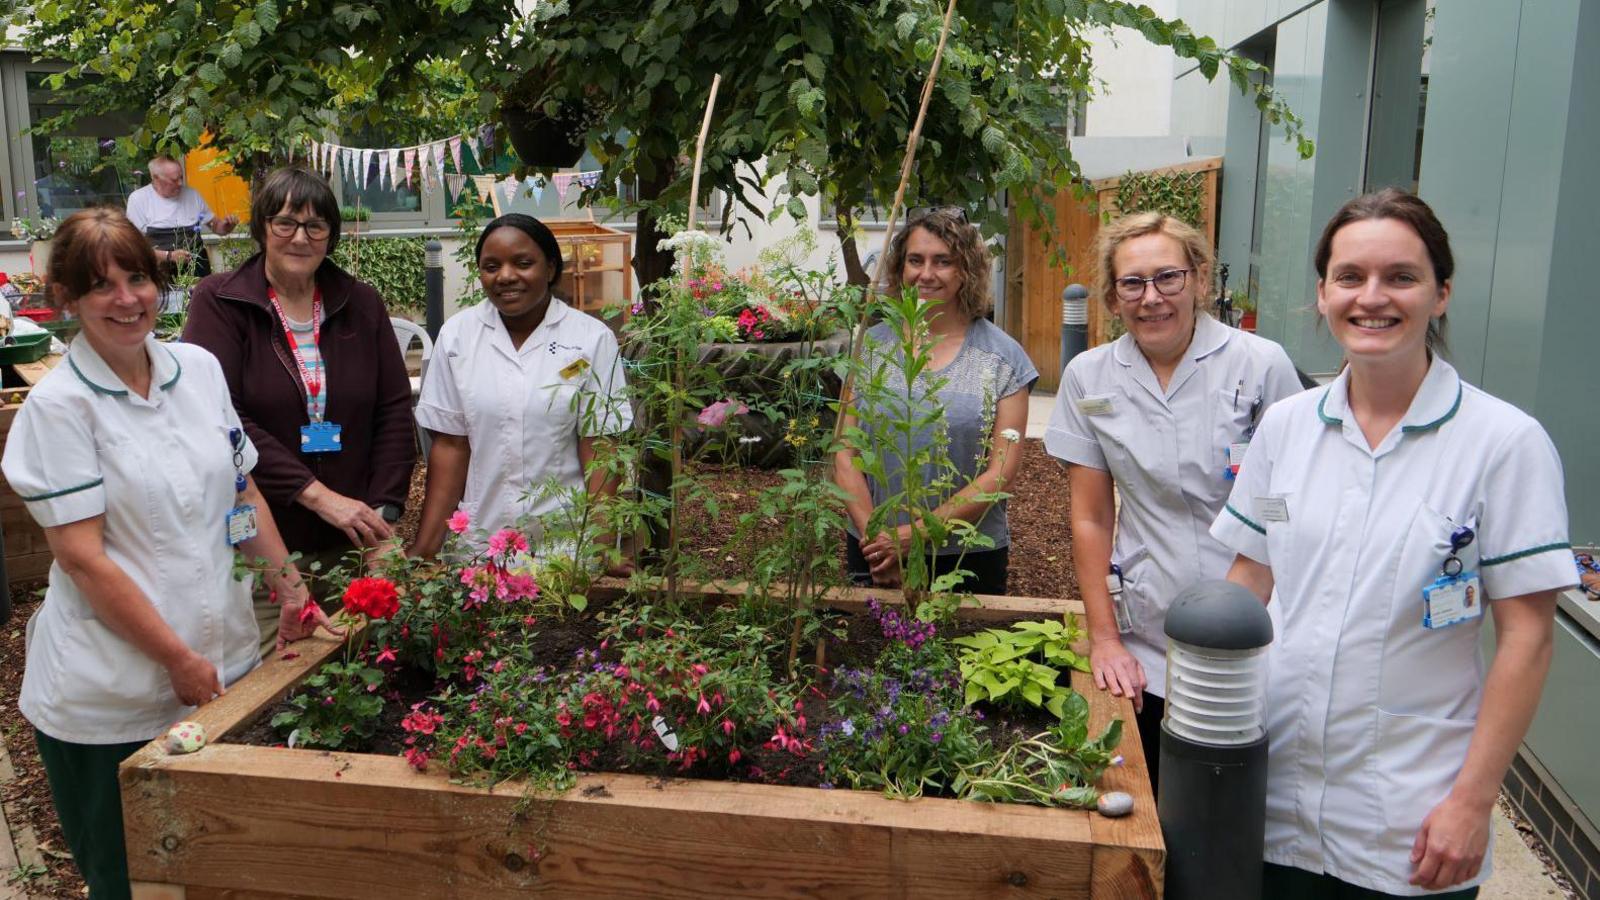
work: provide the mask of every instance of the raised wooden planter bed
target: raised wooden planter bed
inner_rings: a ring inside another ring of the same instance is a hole
[[[1165,852],[1130,703],[1094,689],[1088,676],[1073,672],[1073,684],[1090,702],[1092,734],[1117,715],[1124,719],[1123,766],[1107,771],[1101,787],[1134,794],[1135,812],[1114,820],[1089,812],[927,798],[906,802],[864,792],[610,774],[586,774],[564,795],[527,797],[517,784],[503,784],[492,790],[452,784],[442,771],[416,772],[398,757],[218,744],[267,710],[342,646],[322,639],[297,644],[298,659],[273,659],[197,713],[213,742],[193,756],[169,756],[154,742],[123,763],[121,779],[131,875],[137,900],[198,900],[217,897],[486,898],[536,893],[557,896],[724,897],[789,896],[941,898],[945,897],[1158,898],[1162,893]],[[974,619],[1081,611],[1080,603],[984,596]],[[841,591],[829,602],[840,609],[859,609],[873,592]]]

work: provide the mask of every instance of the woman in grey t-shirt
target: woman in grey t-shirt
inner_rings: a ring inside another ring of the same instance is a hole
[[[846,426],[861,424],[869,446],[884,463],[886,481],[868,477],[855,465],[856,449],[845,448],[835,458],[835,480],[848,494],[847,564],[857,584],[900,585],[902,565],[911,547],[912,528],[902,511],[891,528],[863,537],[874,508],[903,491],[903,459],[941,439],[958,474],[940,493],[939,518],[969,522],[992,541],[992,549],[967,549],[954,537],[936,550],[933,577],[958,567],[971,573],[961,589],[987,594],[1005,594],[1009,546],[1005,501],[989,502],[975,497],[1014,490],[1022,458],[1021,434],[1026,426],[1029,390],[1039,375],[1019,344],[984,317],[991,306],[988,292],[990,257],[977,231],[959,210],[940,209],[915,218],[895,237],[887,267],[890,291],[914,285],[923,299],[934,304],[928,323],[929,369],[908,386],[897,357],[901,338],[882,322],[868,331],[863,356],[869,370],[885,365],[889,393],[907,398],[915,408],[942,407],[943,436],[926,427],[904,436],[877,432],[872,398],[863,394],[853,399],[862,416],[847,415]],[[937,466],[914,475],[928,484],[938,477]]]

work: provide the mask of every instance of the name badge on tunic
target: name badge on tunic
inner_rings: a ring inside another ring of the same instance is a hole
[[[1289,521],[1289,512],[1286,498],[1282,496],[1257,497],[1255,503],[1257,513],[1264,522],[1285,523]]]
[[[1467,572],[1455,575],[1441,575],[1423,591],[1424,607],[1423,626],[1432,629],[1442,628],[1481,617],[1484,598],[1480,579],[1475,572]]]
[[[1102,397],[1085,397],[1075,401],[1078,411],[1084,415],[1107,415],[1113,411],[1112,399],[1108,396]]]
[[[258,532],[257,510],[255,506],[250,504],[242,504],[230,510],[226,516],[227,540],[230,546],[235,546],[256,536]]]
[[[590,363],[586,358],[580,357],[559,370],[559,375],[564,379],[570,380],[586,372],[590,367]]]
[[[322,453],[337,452],[342,451],[341,426],[335,423],[323,422],[314,422],[301,427],[301,452],[306,453]]]

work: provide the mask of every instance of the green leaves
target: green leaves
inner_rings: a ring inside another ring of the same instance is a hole
[[[1069,687],[1057,684],[1060,668],[1072,668],[1088,672],[1088,660],[1074,652],[1070,645],[1083,637],[1075,618],[1069,616],[1066,622],[1054,620],[1018,623],[1009,629],[991,629],[972,635],[953,639],[952,643],[965,649],[958,658],[967,702],[1011,703],[1045,708],[1062,720],[1081,707],[1086,722],[1087,703]]]

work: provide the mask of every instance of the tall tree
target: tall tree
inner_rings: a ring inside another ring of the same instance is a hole
[[[601,185],[622,178],[638,182],[636,268],[642,284],[656,279],[671,261],[658,248],[660,215],[686,205],[690,178],[682,162],[692,143],[712,75],[724,78],[705,158],[702,190],[720,189],[749,215],[805,214],[799,198],[817,195],[848,224],[868,205],[888,206],[943,12],[940,0],[367,0],[38,0],[27,11],[24,42],[35,54],[68,63],[57,84],[77,91],[83,103],[72,115],[121,109],[147,109],[137,141],[175,151],[195,147],[206,133],[245,172],[358,122],[410,121],[437,105],[428,61],[459,64],[478,93],[478,113],[488,121],[504,103],[547,112],[581,108],[586,143],[605,168]],[[983,223],[990,232],[1003,227],[1002,195],[1035,220],[1048,220],[1048,196],[1070,186],[1076,173],[1063,129],[1075,101],[1092,84],[1088,31],[1121,24],[1195,62],[1208,79],[1224,70],[1309,156],[1311,145],[1283,101],[1250,75],[1260,67],[1140,5],[1103,0],[965,0],[957,14],[917,163],[912,202],[934,201],[995,210]],[[770,183],[779,185],[778,209],[762,208]]]

